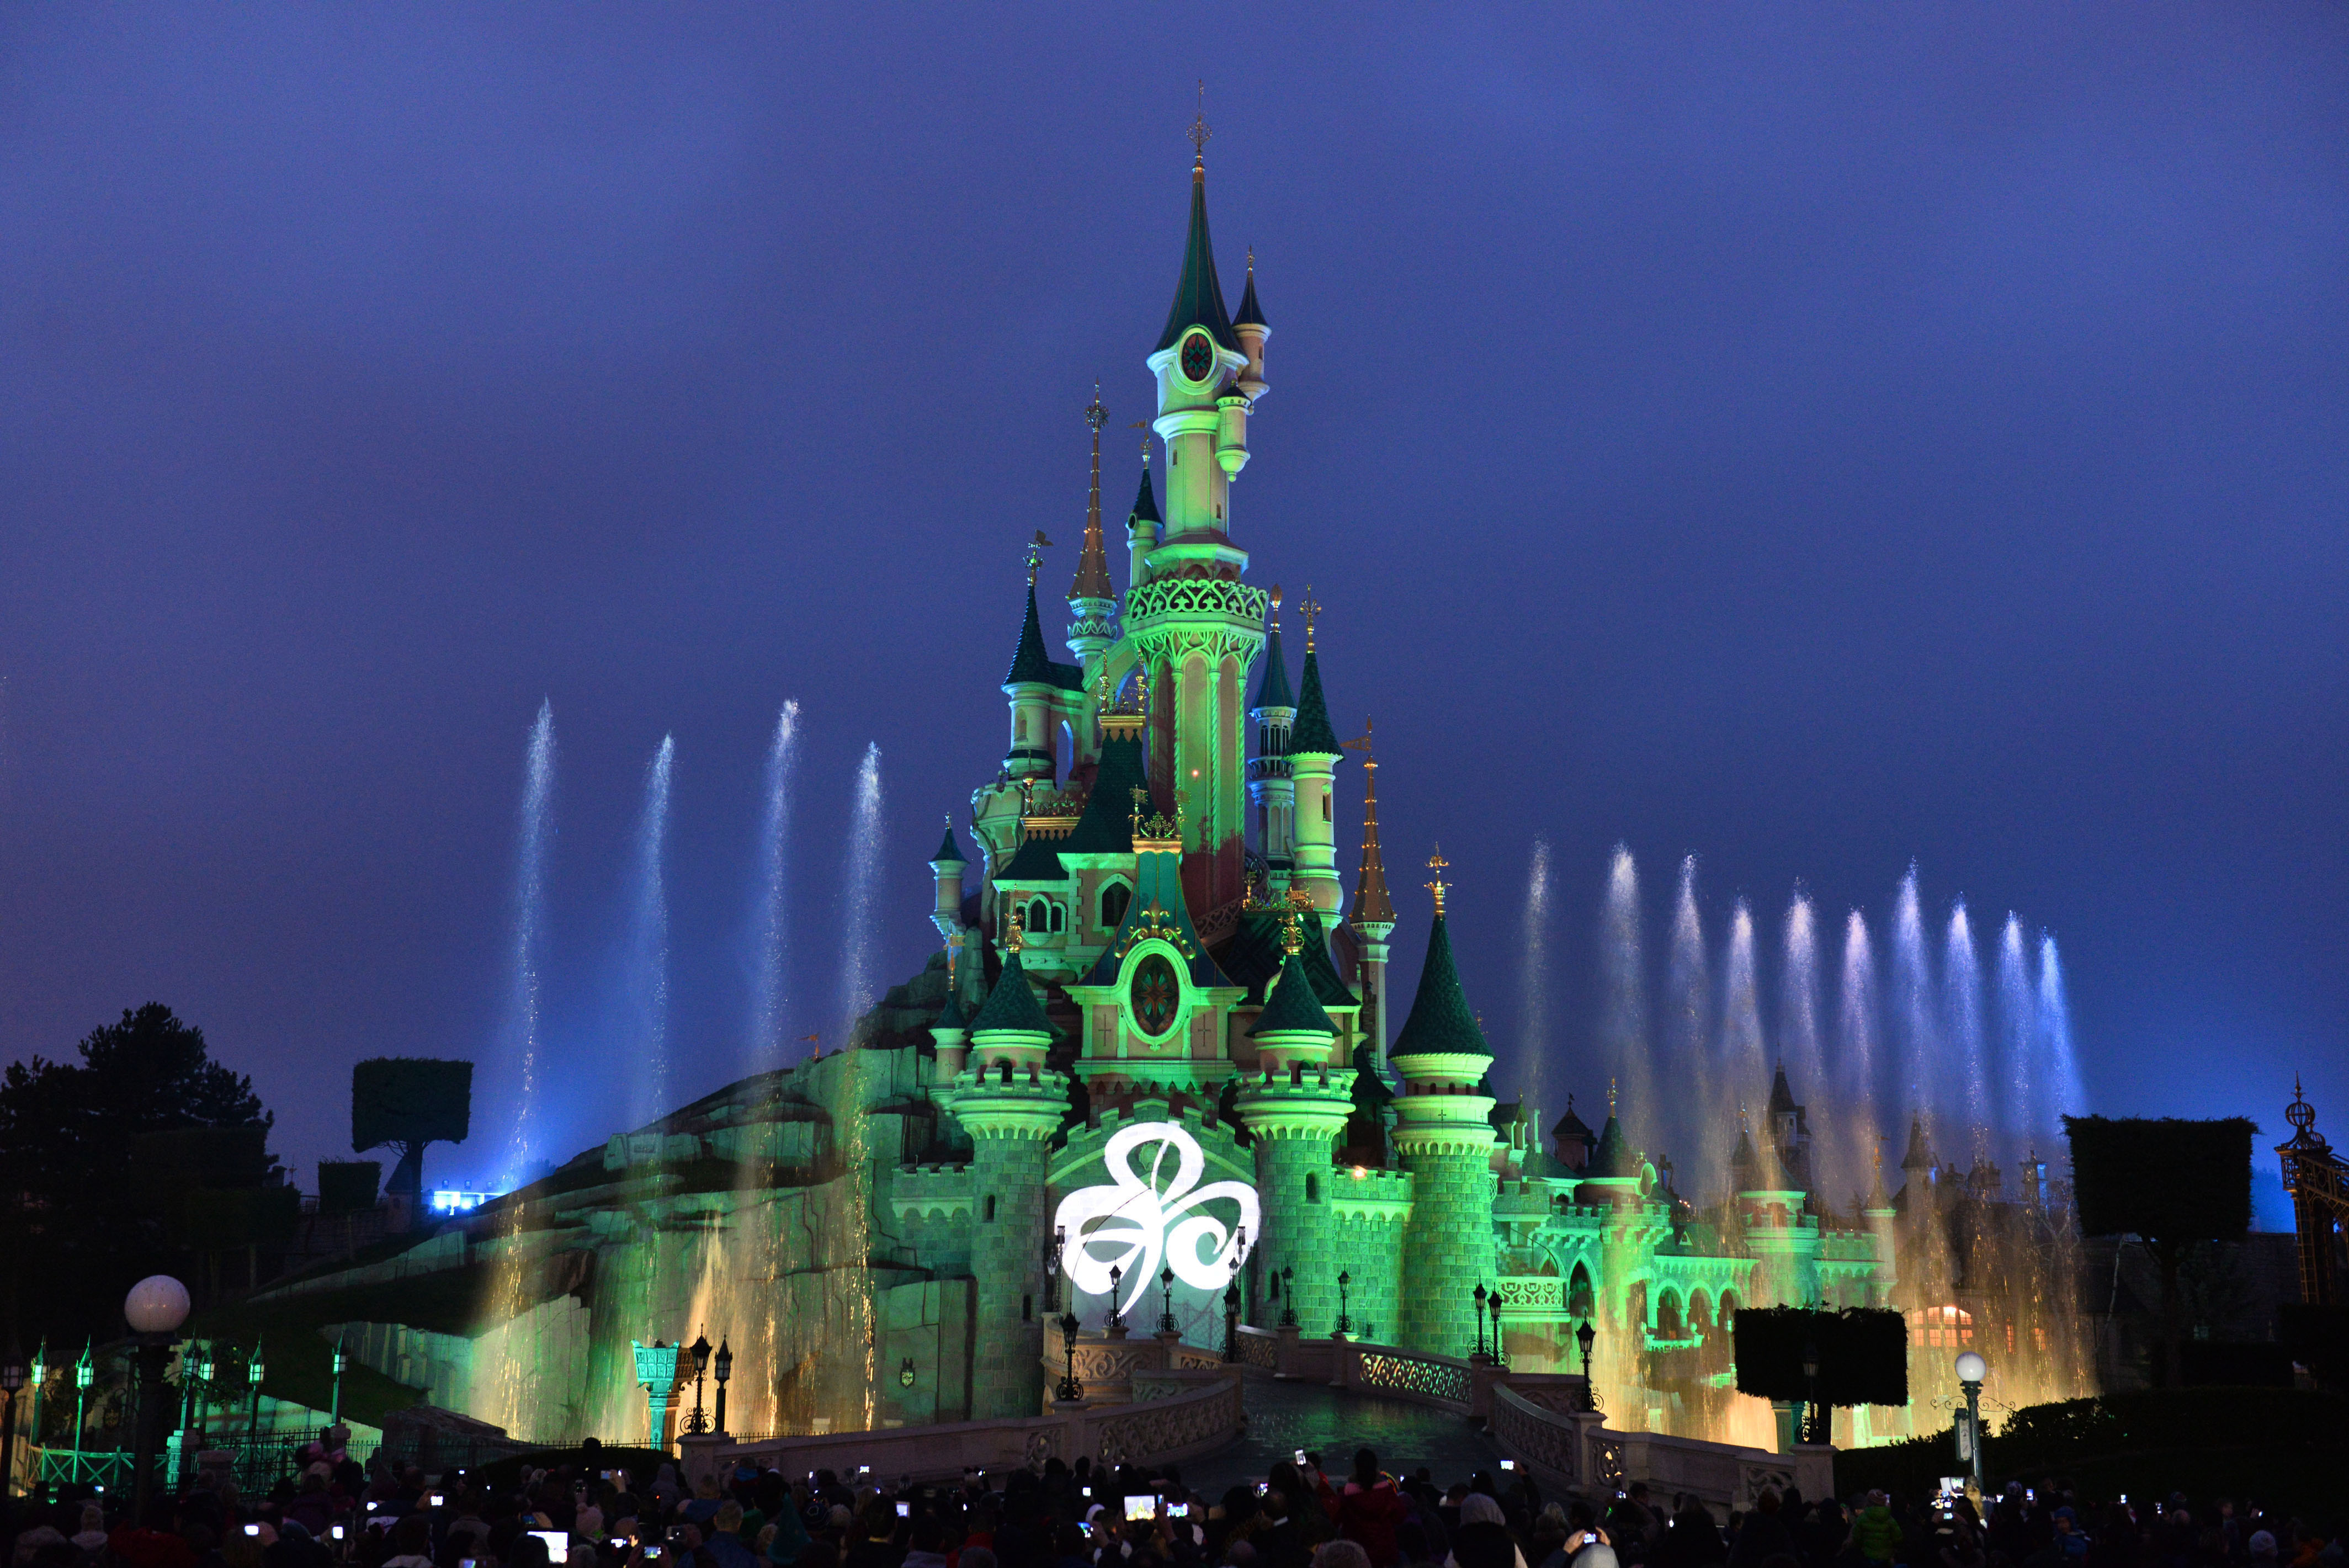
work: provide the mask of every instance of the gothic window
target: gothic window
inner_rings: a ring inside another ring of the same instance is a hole
[[[1030,903],[1024,923],[1026,931],[1030,934],[1041,934],[1050,932],[1050,907],[1044,899],[1039,898]]]
[[[1050,929],[1056,934],[1065,933],[1065,907],[1054,902],[1049,907]]]
[[[1121,925],[1131,903],[1132,890],[1122,882],[1106,887],[1100,895],[1100,923],[1104,930],[1113,930]]]
[[[1587,1267],[1578,1262],[1570,1280],[1567,1305],[1569,1315],[1575,1317],[1587,1319],[1592,1315],[1594,1309],[1592,1281]]]

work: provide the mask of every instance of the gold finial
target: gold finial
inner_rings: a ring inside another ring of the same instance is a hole
[[[1253,246],[1249,245],[1247,249],[1247,275],[1252,281],[1254,262]]]
[[[1106,423],[1108,417],[1107,411],[1100,397],[1100,382],[1096,379],[1092,400],[1083,412],[1089,425],[1097,435]]]
[[[1618,1097],[1618,1080],[1610,1076],[1608,1099],[1609,1116],[1611,1119],[1616,1114]]]
[[[1031,541],[1025,548],[1024,553],[1028,568],[1028,580],[1030,589],[1035,586],[1040,564],[1041,551],[1052,547],[1052,542],[1042,530],[1036,530]]]
[[[1198,108],[1194,124],[1187,133],[1195,147],[1195,177],[1204,177],[1204,148],[1212,132],[1204,119],[1204,79],[1198,81]]]
[[[1297,913],[1292,911],[1284,915],[1281,943],[1286,954],[1293,958],[1302,951],[1303,943]]]
[[[1273,583],[1269,593],[1269,603],[1271,613],[1271,629],[1277,633],[1279,628],[1278,613],[1282,605],[1283,596],[1282,589],[1278,583]]]
[[[1286,907],[1292,911],[1300,913],[1311,911],[1314,907],[1312,896],[1308,891],[1300,887],[1293,886],[1288,890],[1285,900]]]
[[[1445,895],[1450,885],[1443,880],[1441,873],[1450,864],[1441,854],[1439,845],[1426,861],[1427,867],[1436,873],[1434,879],[1424,884],[1433,894],[1435,916],[1442,918],[1445,913]]]
[[[1022,952],[1024,938],[1024,930],[1021,912],[1016,904],[1012,910],[1005,942],[1006,953],[1015,954]]]
[[[1306,589],[1306,597],[1296,606],[1305,619],[1307,633],[1307,653],[1312,653],[1315,648],[1315,620],[1324,608],[1311,598],[1312,591],[1309,583]]]

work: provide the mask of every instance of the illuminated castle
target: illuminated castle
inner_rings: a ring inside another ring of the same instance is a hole
[[[930,860],[941,953],[859,1023],[845,1049],[736,1082],[458,1220],[401,1260],[300,1285],[352,1304],[378,1277],[476,1270],[484,1305],[471,1334],[401,1324],[398,1291],[351,1325],[360,1357],[452,1406],[534,1437],[631,1430],[642,1418],[629,1342],[706,1331],[732,1344],[737,1431],[802,1431],[1035,1414],[1047,1398],[1062,1311],[1098,1331],[1117,1313],[1169,1314],[1188,1344],[1220,1352],[1230,1293],[1246,1324],[1465,1357],[1489,1336],[1481,1291],[1497,1295],[1505,1353],[1519,1370],[1579,1370],[1576,1329],[1590,1324],[1613,1421],[1767,1441],[1767,1411],[1731,1394],[1727,1323],[1746,1304],[1901,1305],[1921,1346],[1998,1327],[1986,1274],[1960,1232],[2031,1239],[2061,1223],[2038,1205],[1973,1205],[1916,1133],[1899,1195],[1876,1185],[1839,1214],[1815,1191],[1807,1119],[1782,1069],[1759,1122],[1719,1130],[1731,1190],[1701,1212],[1682,1199],[1611,1111],[1595,1131],[1571,1109],[1546,1131],[1534,1107],[1496,1103],[1489,1049],[1453,962],[1441,856],[1430,857],[1431,919],[1403,943],[1423,954],[1409,1015],[1391,1033],[1386,968],[1399,921],[1382,868],[1370,735],[1342,739],[1330,715],[1312,603],[1292,603],[1306,645],[1292,686],[1277,591],[1252,586],[1234,508],[1271,337],[1251,266],[1237,313],[1227,310],[1210,242],[1203,160],[1195,163],[1180,284],[1146,366],[1155,381],[1164,504],[1147,462],[1125,524],[1125,591],[1113,583],[1100,503],[1101,402],[1092,406],[1093,479],[1061,663],[1046,645],[1036,549],[1007,673],[1008,750]],[[1342,763],[1360,761],[1361,837],[1350,894],[1337,865]],[[1859,1417],[1850,1439],[1900,1429],[1906,1412]]]

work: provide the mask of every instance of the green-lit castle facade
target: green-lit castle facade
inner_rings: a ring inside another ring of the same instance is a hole
[[[1278,591],[1253,586],[1235,508],[1271,338],[1251,265],[1237,312],[1227,311],[1210,243],[1204,170],[1195,166],[1181,283],[1146,366],[1156,385],[1160,471],[1145,466],[1125,523],[1124,589],[1113,578],[1101,507],[1099,400],[1092,409],[1094,480],[1058,660],[1047,642],[1035,551],[1007,673],[1008,748],[929,861],[939,953],[860,1023],[845,1048],[740,1081],[574,1161],[392,1259],[274,1293],[331,1301],[358,1355],[450,1405],[534,1436],[626,1431],[642,1418],[629,1343],[704,1331],[732,1345],[737,1430],[811,1430],[1033,1415],[1049,1400],[1064,1313],[1097,1332],[1117,1309],[1145,1335],[1169,1315],[1187,1344],[1221,1353],[1230,1297],[1244,1326],[1464,1357],[1494,1336],[1517,1369],[1580,1370],[1576,1329],[1591,1324],[1615,1421],[1717,1432],[1731,1378],[1724,1325],[1744,1304],[1885,1304],[1915,1236],[1937,1224],[1929,1152],[1899,1202],[1877,1189],[1840,1217],[1812,1196],[1805,1116],[1781,1073],[1763,1119],[1739,1132],[1733,1195],[1698,1214],[1608,1114],[1598,1128],[1495,1099],[1492,1055],[1454,965],[1441,856],[1431,856],[1427,919],[1398,920],[1381,859],[1370,737],[1343,738],[1332,721],[1310,602],[1284,606],[1305,634],[1301,662],[1289,665]],[[480,1280],[476,1319],[418,1321],[389,1284],[458,1270]],[[1390,1026],[1386,965],[1393,937],[1421,960],[1408,1016]],[[1342,880],[1336,834],[1360,813],[1360,852]]]

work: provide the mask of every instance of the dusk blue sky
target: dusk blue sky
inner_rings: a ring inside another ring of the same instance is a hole
[[[1273,341],[1235,522],[1257,582],[1314,585],[1333,716],[1376,718],[1402,1005],[1426,937],[1419,860],[1441,839],[1467,988],[1523,1080],[1523,900],[1535,837],[1553,846],[1546,1099],[1595,1098],[1596,916],[1612,845],[1640,856],[1656,953],[1675,861],[1695,851],[1714,930],[1743,892],[1771,950],[1792,883],[1880,923],[1912,857],[1933,913],[1961,892],[1989,927],[2012,908],[2061,941],[2092,1108],[2116,1113],[2250,1114],[2275,1141],[2295,1070],[2335,1139],[2349,1138],[2349,12],[2307,5],[1363,7],[9,7],[0,29],[0,1047],[54,1055],[129,1004],[168,1001],[257,1084],[303,1183],[346,1143],[348,1064],[364,1054],[494,1055],[511,992],[516,807],[532,717],[551,699],[561,752],[544,995],[569,1151],[622,1125],[630,1067],[610,1020],[632,830],[652,751],[676,737],[671,1035],[689,1088],[714,1087],[740,1057],[761,764],[779,704],[801,702],[806,741],[792,850],[791,1034],[838,1036],[839,884],[855,760],[881,744],[894,872],[882,890],[883,976],[909,974],[933,946],[925,854],[999,761],[1027,536],[1054,535],[1046,585],[1063,589],[1085,503],[1084,405],[1098,377],[1112,418],[1105,490],[1122,516],[1183,233],[1195,79],[1207,79],[1209,201],[1228,296],[1252,243]],[[432,1160],[444,1176],[485,1172],[489,1133]],[[1347,770],[1339,841],[1350,865],[1359,772]]]

